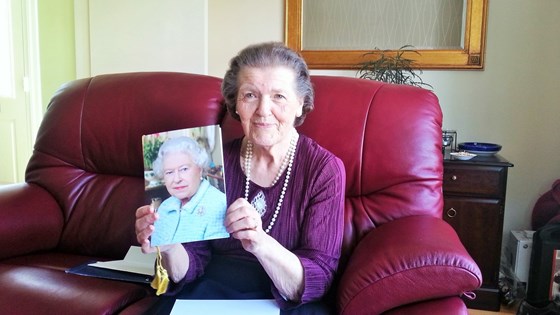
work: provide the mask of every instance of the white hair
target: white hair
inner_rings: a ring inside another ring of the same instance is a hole
[[[194,139],[184,136],[169,139],[164,142],[160,148],[156,159],[153,163],[153,170],[155,175],[159,178],[163,178],[163,160],[167,153],[183,153],[189,155],[197,166],[199,166],[204,172],[209,164],[209,156],[206,150],[200,146]]]

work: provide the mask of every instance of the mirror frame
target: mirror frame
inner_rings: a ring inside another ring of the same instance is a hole
[[[466,24],[463,49],[418,50],[420,55],[404,53],[405,57],[415,60],[413,68],[420,69],[484,69],[485,40],[487,20],[488,0],[467,0]],[[361,63],[365,62],[364,54],[375,50],[336,50],[302,50],[302,0],[285,0],[285,41],[286,45],[301,54],[306,61],[310,69],[358,69]],[[387,52],[390,56],[395,54],[396,50],[391,50]]]

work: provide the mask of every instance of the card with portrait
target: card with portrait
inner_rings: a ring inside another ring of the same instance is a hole
[[[155,229],[150,240],[152,246],[225,238],[229,237],[223,223],[226,210],[226,192],[223,162],[223,149],[221,129],[219,125],[204,126],[149,134],[142,137],[144,164],[145,190],[148,200],[152,201],[151,205],[158,214],[158,218],[154,225]]]
[[[550,284],[550,288],[549,299],[555,303],[556,305],[560,306],[560,250],[558,249],[553,250],[552,263],[552,272]]]

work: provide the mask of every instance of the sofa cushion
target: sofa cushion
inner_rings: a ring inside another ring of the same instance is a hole
[[[54,314],[58,315],[65,314],[114,314],[150,295],[149,287],[136,284],[85,277],[67,274],[63,271],[34,267],[0,264],[0,281],[3,285],[2,294],[0,294],[0,302],[3,314]]]
[[[94,261],[110,260],[108,259],[64,253],[52,251],[47,252],[43,252],[9,258],[1,261],[2,264],[34,267],[57,270],[63,272],[73,267]]]

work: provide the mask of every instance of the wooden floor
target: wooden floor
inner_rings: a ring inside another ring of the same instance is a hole
[[[468,310],[469,314],[470,315],[505,315],[516,314],[517,311],[517,307],[511,306],[513,307],[506,307],[502,306],[500,312],[495,312],[480,310],[476,310],[470,309]]]

